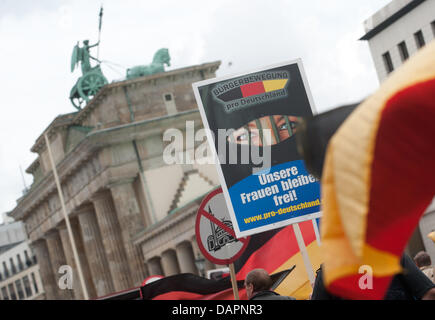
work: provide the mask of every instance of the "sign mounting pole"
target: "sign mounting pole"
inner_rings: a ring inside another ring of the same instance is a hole
[[[238,287],[237,282],[235,269],[234,264],[234,262],[230,262],[227,266],[228,266],[230,273],[230,278],[232,286],[234,296],[234,300],[240,300],[239,295]],[[231,256],[230,251],[229,253],[228,248],[226,244],[224,248],[228,255],[229,256]]]
[[[239,295],[238,288],[235,271],[234,264],[235,263],[230,263],[228,266],[230,271],[230,275],[231,279],[232,287],[234,295],[234,300],[239,300]]]
[[[292,225],[299,248],[302,255],[303,260],[307,274],[308,274],[308,278],[310,282],[312,287],[314,286],[315,278],[314,273],[306,248],[305,243],[302,236],[300,228],[298,224],[299,223],[296,223]]]
[[[312,222],[316,237],[317,242],[320,247],[321,244],[321,238],[319,230],[319,226],[318,226],[316,218],[312,219]]]

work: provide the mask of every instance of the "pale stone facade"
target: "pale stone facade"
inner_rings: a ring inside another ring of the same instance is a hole
[[[21,221],[15,222],[9,216],[5,223],[0,225],[0,300],[36,300],[44,298],[44,289],[42,285],[37,260],[28,243],[24,225]]]
[[[29,256],[30,249],[27,241],[22,241],[6,251],[0,254],[0,264],[2,271],[0,279],[0,300],[38,300],[44,298],[44,289],[41,281],[40,272],[40,268],[34,256]]]
[[[84,109],[74,113],[58,116],[45,131],[48,135],[64,195],[67,213],[70,219],[81,266],[90,298],[99,297],[140,285],[147,276],[158,274],[165,276],[181,272],[198,273],[194,261],[199,254],[194,237],[194,218],[202,197],[218,185],[217,174],[214,165],[180,164],[167,165],[163,160],[162,153],[168,142],[163,141],[163,133],[170,128],[179,128],[183,133],[186,129],[186,121],[194,121],[195,130],[203,127],[191,86],[193,82],[213,77],[221,62],[214,62],[106,85]],[[30,191],[17,201],[17,207],[9,214],[16,219],[24,221],[29,239],[40,263],[40,272],[47,299],[80,299],[84,297],[77,272],[77,266],[69,239],[43,135],[42,133],[31,150],[39,155],[26,171],[35,177]],[[70,265],[74,273],[73,290],[61,290],[57,284],[60,276],[58,268],[63,265]],[[186,144],[179,152],[186,151]],[[215,267],[208,263],[207,269]]]
[[[389,76],[389,74],[402,65],[406,59],[416,53],[421,48],[420,40],[427,44],[435,38],[435,1],[429,0],[394,0],[363,22],[366,34],[361,39],[368,41],[371,54],[378,77],[379,81],[382,82]]]

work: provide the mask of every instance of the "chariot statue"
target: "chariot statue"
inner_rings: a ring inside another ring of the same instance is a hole
[[[99,41],[93,45],[89,45],[89,40],[84,40],[81,48],[78,42],[73,49],[71,60],[71,73],[80,64],[82,75],[77,81],[71,90],[69,98],[74,106],[79,110],[83,108],[92,97],[96,95],[101,88],[108,83],[100,68],[101,61],[94,57],[90,53],[90,49],[99,45]],[[97,62],[96,66],[92,67],[90,61],[91,59]]]
[[[70,92],[69,98],[74,107],[80,110],[93,98],[104,85],[109,84],[106,78],[103,74],[100,66],[102,62],[117,65],[108,61],[101,61],[98,59],[99,55],[97,50],[97,58],[93,57],[90,52],[90,48],[98,47],[99,51],[100,38],[102,22],[103,8],[101,7],[99,15],[99,29],[98,42],[92,45],[89,44],[89,40],[84,40],[81,47],[78,42],[74,47],[71,58],[71,73],[80,66],[82,75],[80,76]],[[158,73],[165,72],[165,65],[170,66],[170,58],[168,49],[162,48],[155,53],[152,62],[148,65],[140,65],[127,69],[126,76],[127,80]],[[95,66],[91,66],[91,60],[96,62]]]
[[[162,48],[157,51],[154,55],[152,63],[148,65],[141,65],[137,66],[127,69],[126,76],[127,80],[133,79],[139,77],[150,75],[158,73],[165,72],[164,65],[170,66],[170,57],[169,52],[167,48]]]

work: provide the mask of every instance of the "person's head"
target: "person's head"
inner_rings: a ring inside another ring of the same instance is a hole
[[[419,268],[432,265],[431,264],[431,259],[429,255],[425,252],[423,251],[418,252],[414,258],[414,261],[415,263]]]
[[[271,278],[266,270],[262,269],[254,269],[247,274],[245,281],[245,286],[247,294],[248,300],[252,297],[254,293],[266,290],[270,290],[271,286],[272,286],[272,282]]]
[[[83,41],[84,45],[88,45],[89,44],[89,40],[85,40]]]

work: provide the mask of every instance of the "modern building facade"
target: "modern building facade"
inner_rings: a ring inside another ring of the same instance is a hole
[[[360,40],[365,40],[368,42],[375,68],[380,82],[382,82],[411,56],[427,43],[434,40],[435,36],[435,1],[431,0],[393,0],[388,5],[381,9],[365,21],[364,25],[366,33]],[[407,246],[407,252],[412,256],[422,250],[427,251],[431,258],[435,263],[435,244],[427,236],[430,232],[435,230],[435,201],[432,201],[431,205],[427,208]]]
[[[386,79],[391,72],[401,65],[412,55],[427,43],[431,41],[435,38],[435,1],[431,0],[394,0],[363,22],[366,34],[359,40],[367,40],[376,71],[380,82]]]
[[[28,244],[23,222],[13,222],[0,225],[0,300],[23,300],[44,299],[44,291],[39,272],[39,267],[36,258]]]
[[[71,223],[80,262],[89,296],[95,298],[139,286],[147,276],[159,274],[165,276],[181,272],[199,273],[194,263],[199,254],[194,236],[194,217],[202,197],[219,185],[214,164],[178,163],[169,164],[163,160],[163,152],[172,141],[165,141],[164,136],[168,129],[179,129],[184,140],[175,152],[181,155],[194,152],[195,146],[186,141],[186,122],[195,130],[203,127],[191,86],[193,82],[213,77],[221,62],[213,62],[134,79],[116,82],[104,86],[90,102],[80,111],[58,116],[37,139],[32,149],[38,156],[26,171],[34,176],[34,180],[30,189],[17,203],[10,216],[25,223],[30,242],[39,262],[41,277],[47,299],[83,299],[84,291],[78,280],[77,267],[63,216],[44,138],[47,133],[59,176],[69,218]],[[73,272],[73,290],[60,289],[58,285],[59,270],[62,265],[71,265]],[[206,269],[212,269],[214,265],[208,264]]]

